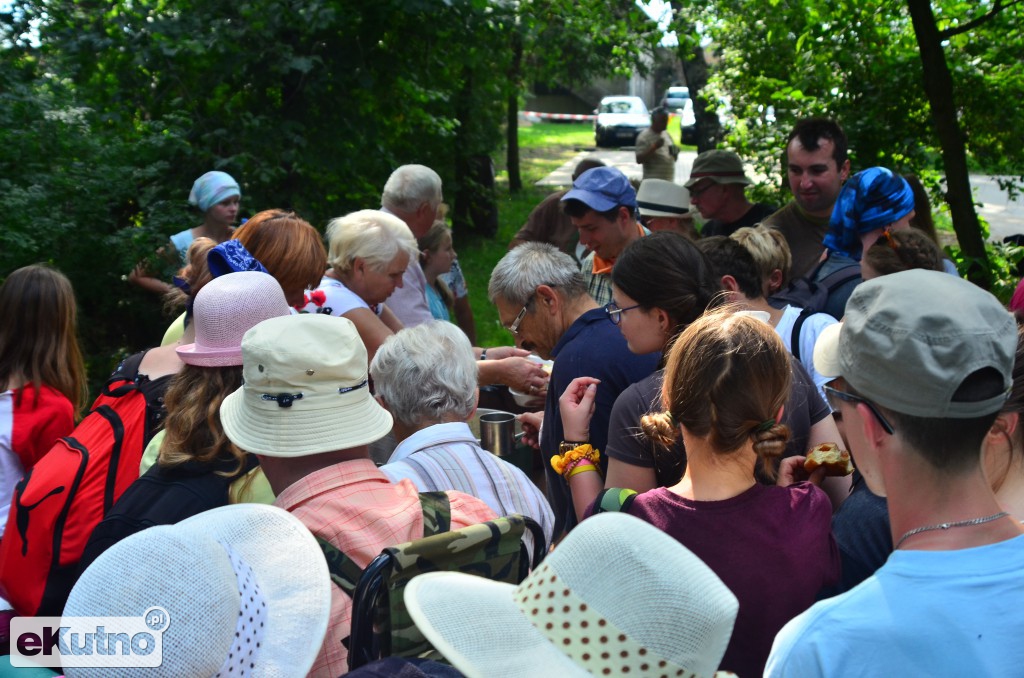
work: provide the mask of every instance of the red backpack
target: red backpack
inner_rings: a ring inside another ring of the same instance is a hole
[[[109,379],[90,411],[69,436],[59,440],[16,485],[6,529],[0,544],[0,592],[19,615],[60,616],[68,596],[78,576],[78,561],[93,530],[128,486],[139,477],[139,465],[144,448],[160,424],[163,415],[161,399],[171,377],[165,377],[152,381],[137,372],[144,353],[139,353],[127,359]]]

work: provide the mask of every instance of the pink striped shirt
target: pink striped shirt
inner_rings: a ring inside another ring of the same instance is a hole
[[[407,479],[394,484],[367,458],[341,463],[319,470],[292,484],[277,497],[275,504],[296,516],[316,535],[329,541],[363,568],[386,547],[423,537],[423,520],[417,488]],[[333,586],[330,624],[319,655],[310,672],[311,676],[334,677],[347,672],[347,651],[340,641],[349,635],[351,623],[351,600],[338,586]],[[496,518],[495,513],[481,500],[459,492],[447,492],[451,505],[451,529],[457,529]]]

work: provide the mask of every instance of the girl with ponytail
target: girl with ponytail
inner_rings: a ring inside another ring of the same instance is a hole
[[[741,675],[761,675],[775,636],[785,623],[809,607],[820,590],[839,581],[840,557],[830,529],[831,505],[826,493],[808,481],[781,486],[758,483],[754,469],[775,478],[776,461],[785,451],[789,430],[780,420],[789,394],[792,375],[788,353],[773,327],[759,319],[724,308],[712,311],[689,324],[671,345],[664,371],[660,410],[642,417],[640,425],[647,436],[669,447],[681,438],[688,458],[682,478],[671,487],[661,487],[639,494],[613,487],[601,493],[586,513],[622,510],[655,525],[685,545],[712,568],[741,602],[734,630],[720,668]],[[585,436],[597,386],[596,380],[583,377],[572,382],[560,402],[566,436]],[[599,473],[586,471],[587,462],[572,462],[566,472],[573,495],[594,495],[601,485]],[[780,473],[789,482],[792,472]]]

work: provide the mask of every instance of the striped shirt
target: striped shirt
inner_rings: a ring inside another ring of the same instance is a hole
[[[343,462],[315,471],[289,486],[276,498],[275,505],[291,512],[315,535],[326,539],[361,567],[365,567],[385,548],[423,537],[423,517],[417,488],[405,481],[392,484],[368,458]],[[352,601],[338,586],[332,586],[330,621],[323,645],[310,673],[314,677],[334,678],[347,672],[347,651],[341,642],[350,634]],[[453,491],[449,496],[451,508],[451,530],[494,519],[494,513],[481,500]]]
[[[380,468],[394,483],[404,478],[412,481],[420,491],[456,490],[479,498],[500,516],[518,513],[530,517],[541,525],[547,544],[551,541],[554,519],[550,504],[542,492],[519,468],[481,448],[468,425],[462,421],[434,425],[418,431],[399,444],[386,464]]]

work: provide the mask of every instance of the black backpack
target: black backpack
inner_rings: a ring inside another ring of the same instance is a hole
[[[779,308],[789,305],[804,309],[794,328],[794,349],[798,344],[799,329],[808,316],[817,313],[825,312],[830,296],[838,289],[851,281],[861,277],[861,273],[859,263],[853,262],[845,265],[817,280],[818,274],[825,262],[822,262],[806,276],[792,280],[787,287],[768,298],[768,302],[774,307]]]

